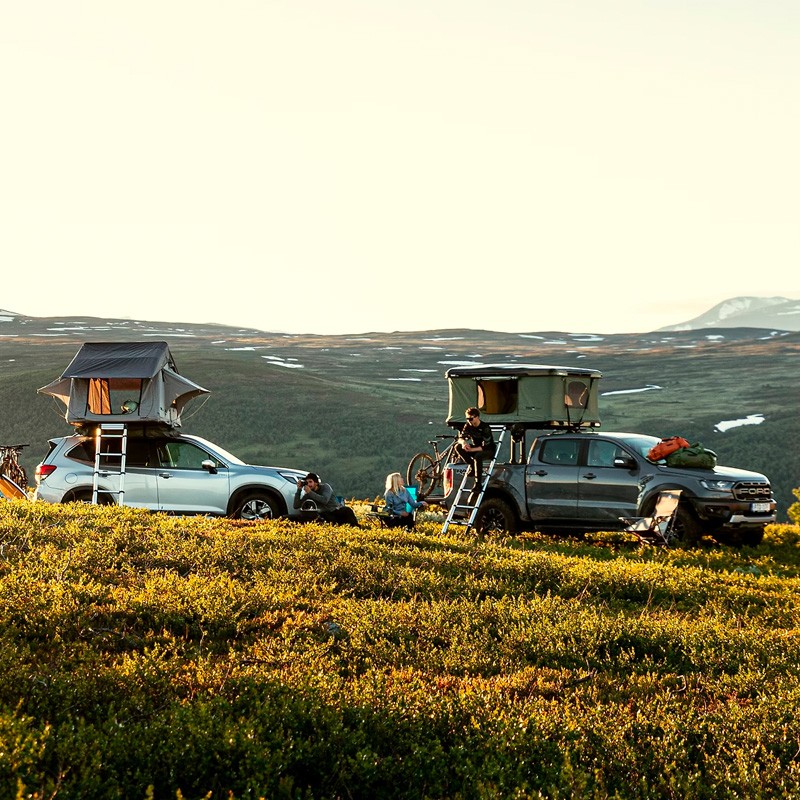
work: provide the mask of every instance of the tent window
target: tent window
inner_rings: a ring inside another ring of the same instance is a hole
[[[589,398],[589,388],[584,382],[572,380],[567,383],[564,401],[566,407],[586,409]]]
[[[88,412],[95,415],[112,415],[124,413],[131,413],[137,410],[141,402],[143,379],[111,378],[90,378],[89,382],[87,404]]]
[[[515,378],[508,380],[477,380],[477,407],[486,414],[511,414],[517,412],[518,382]]]

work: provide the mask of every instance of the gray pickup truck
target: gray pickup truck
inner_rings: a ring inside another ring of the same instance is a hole
[[[636,433],[603,433],[592,431],[560,431],[535,434],[528,451],[518,445],[507,460],[500,453],[474,523],[477,529],[513,532],[523,529],[620,530],[626,525],[620,518],[643,517],[651,514],[658,494],[667,489],[682,490],[673,532],[673,542],[690,545],[707,533],[723,543],[754,546],[761,542],[765,525],[776,520],[776,505],[769,480],[762,474],[724,466],[706,469],[668,467],[664,461],[653,463],[645,457],[660,438]],[[449,508],[454,500],[465,465],[451,463],[444,469],[444,505]]]

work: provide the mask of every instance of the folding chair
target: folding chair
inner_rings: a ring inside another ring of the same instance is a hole
[[[673,525],[681,494],[681,490],[667,490],[660,493],[657,499],[652,517],[632,518],[619,517],[626,524],[625,531],[635,533],[643,542],[665,546],[669,543],[670,531]]]

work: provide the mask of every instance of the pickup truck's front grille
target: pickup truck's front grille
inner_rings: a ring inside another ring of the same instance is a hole
[[[761,482],[740,482],[735,485],[733,489],[733,493],[736,500],[741,501],[748,501],[771,500],[772,494],[770,484]]]

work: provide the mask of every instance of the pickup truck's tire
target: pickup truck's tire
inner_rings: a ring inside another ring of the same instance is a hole
[[[668,546],[679,546],[690,547],[695,545],[699,540],[703,531],[700,523],[690,508],[684,505],[678,505],[672,525],[667,535],[667,542]]]
[[[759,527],[739,529],[722,536],[722,541],[735,547],[747,546],[752,547],[758,546],[762,542],[764,534],[764,526]]]
[[[515,513],[509,504],[500,498],[489,498],[482,503],[476,517],[475,528],[481,532],[502,531],[514,534],[517,530],[517,521]]]

